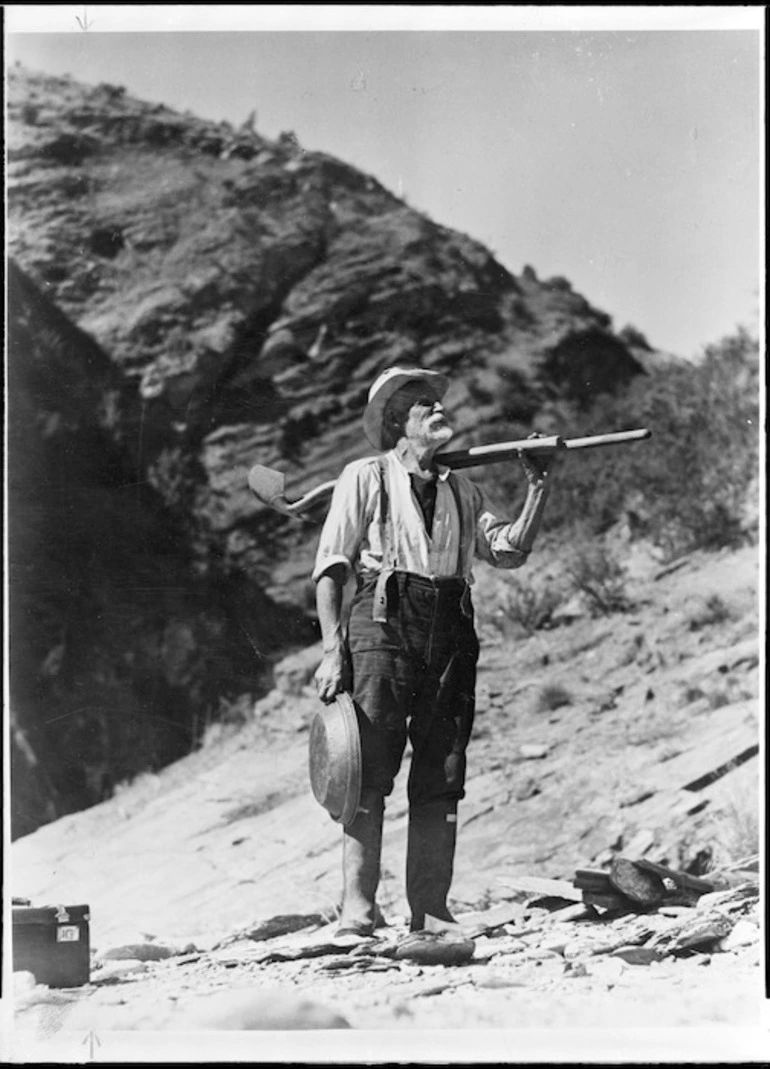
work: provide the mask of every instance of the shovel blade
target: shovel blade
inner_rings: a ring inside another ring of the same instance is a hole
[[[267,506],[282,512],[289,512],[289,506],[285,496],[285,477],[283,473],[260,465],[254,465],[248,472],[248,483],[258,500]]]

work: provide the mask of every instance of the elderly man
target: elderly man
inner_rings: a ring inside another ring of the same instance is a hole
[[[438,372],[390,367],[372,385],[363,418],[364,434],[381,455],[347,464],[338,480],[321,536],[313,574],[324,655],[315,677],[319,696],[327,704],[343,689],[352,693],[359,721],[362,757],[362,788],[358,812],[343,833],[343,895],[339,934],[371,935],[380,916],[374,900],[379,882],[384,802],[393,789],[408,737],[413,749],[408,782],[409,819],[406,867],[406,893],[413,931],[423,930],[426,916],[452,922],[447,902],[454,866],[458,803],[464,796],[467,745],[471,734],[478,652],[470,593],[473,559],[477,556],[496,567],[517,568],[525,563],[539,527],[548,491],[548,461],[520,453],[529,488],[520,517],[513,523],[498,514],[480,488],[468,479],[435,463],[435,455],[454,434],[441,401],[450,383]],[[343,589],[352,572],[357,583],[346,630],[342,617]]]

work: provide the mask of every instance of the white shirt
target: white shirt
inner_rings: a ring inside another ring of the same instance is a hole
[[[389,503],[388,514],[397,569],[421,575],[436,577],[460,576],[472,583],[472,561],[478,556],[495,566],[513,568],[523,565],[528,555],[515,547],[522,533],[521,527],[498,515],[481,489],[459,473],[454,476],[463,515],[463,530],[454,493],[449,481],[450,469],[439,469],[435,511],[431,535],[427,532],[420,507],[413,493],[408,472],[393,450],[382,458],[372,457],[352,462],[345,467],[336,483],[330,507],[320,538],[313,575],[315,581],[333,565],[344,564],[347,576],[352,571],[380,572],[382,565],[382,540],[380,478],[380,462],[384,460]]]

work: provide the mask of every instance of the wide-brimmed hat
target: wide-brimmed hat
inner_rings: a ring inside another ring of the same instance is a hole
[[[439,372],[415,368],[392,367],[384,371],[375,381],[369,390],[368,401],[363,417],[364,431],[369,441],[379,450],[384,450],[386,446],[383,440],[383,430],[382,423],[385,407],[392,396],[402,387],[413,381],[421,381],[429,383],[441,399],[449,388],[449,380]]]
[[[351,823],[357,813],[361,791],[361,755],[360,734],[355,706],[349,694],[339,693],[334,702],[319,709],[311,721],[309,741],[309,771],[312,790],[316,799],[330,814],[334,820],[344,825]]]

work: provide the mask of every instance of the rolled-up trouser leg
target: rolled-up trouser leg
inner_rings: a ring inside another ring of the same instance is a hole
[[[382,793],[369,789],[363,789],[358,811],[353,821],[343,829],[343,899],[338,934],[349,933],[367,935],[373,933],[377,919],[375,899],[380,876],[380,866],[384,809],[384,799]]]
[[[447,907],[447,898],[452,882],[457,830],[457,802],[448,798],[434,801],[410,806],[407,850],[406,883],[407,898],[411,912],[410,930],[415,931],[424,929],[426,914],[449,923],[454,920]]]

